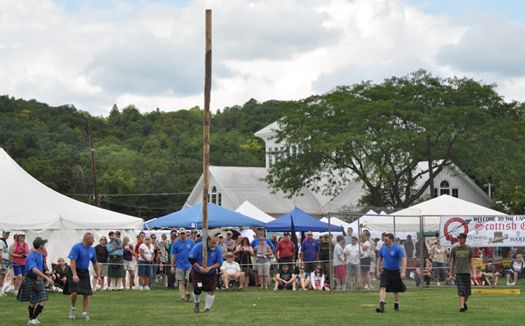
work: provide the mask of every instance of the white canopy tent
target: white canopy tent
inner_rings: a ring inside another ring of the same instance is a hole
[[[88,231],[95,233],[97,241],[101,234],[106,234],[111,230],[119,230],[133,241],[134,230],[141,230],[144,224],[142,219],[100,208],[72,199],[57,192],[46,186],[34,178],[19,166],[1,147],[0,150],[0,228],[12,229],[12,234],[23,230],[26,234],[26,240],[30,245],[35,237],[40,236],[48,240],[48,263],[55,262],[58,257],[66,257],[72,244],[81,240],[83,234]]]
[[[274,218],[257,207],[250,202],[246,200],[235,210],[236,212],[258,220],[267,223],[272,221],[276,218]]]
[[[361,223],[367,230],[382,232],[394,232],[397,234],[401,232],[419,232],[421,217],[424,219],[424,232],[439,230],[439,222],[441,216],[449,216],[454,215],[461,216],[478,215],[482,216],[487,215],[505,215],[504,213],[447,195],[442,195],[437,197],[385,216],[377,216]]]

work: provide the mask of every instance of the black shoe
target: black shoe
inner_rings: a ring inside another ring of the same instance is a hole
[[[462,308],[458,311],[460,312],[464,312],[467,310],[464,308]]]
[[[189,302],[191,301],[191,295],[192,294],[188,293],[186,295],[186,301]]]
[[[195,313],[199,313],[200,311],[200,303],[195,303],[194,310]]]
[[[207,307],[204,311],[205,313],[209,313],[210,311],[209,307],[208,309]]]
[[[394,303],[394,312],[399,312],[400,311],[399,307],[399,303]]]
[[[468,309],[468,307],[466,303],[464,303],[464,311],[466,312]]]
[[[385,310],[384,309],[385,303],[384,302],[380,302],[379,306],[376,308],[376,312],[379,313],[384,313]]]

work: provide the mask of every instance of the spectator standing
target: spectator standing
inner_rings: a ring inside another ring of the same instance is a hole
[[[252,242],[251,243],[252,248],[256,248],[259,244],[261,237],[263,238],[267,245],[271,247],[272,252],[275,252],[275,247],[273,243],[268,239],[265,237],[265,233],[263,228],[258,228],[256,231],[256,236]],[[259,269],[255,268],[255,280],[256,286],[259,286],[259,279],[258,270]]]
[[[23,232],[19,232],[15,237],[15,241],[12,246],[10,250],[11,261],[13,269],[13,274],[15,278],[15,291],[18,291],[21,285],[26,272],[26,267],[25,269],[26,262],[26,258],[29,253],[29,245],[25,241],[25,235]]]
[[[236,249],[235,248],[236,244],[234,239],[232,237],[232,233],[231,231],[227,231],[226,234],[226,239],[223,240],[223,243],[226,248],[227,251],[232,252]],[[223,255],[227,254],[225,253],[227,252],[223,250]],[[222,246],[221,249],[223,249]]]
[[[216,236],[218,241],[217,243],[217,247],[218,245],[221,249],[222,254],[223,252],[223,259],[227,258],[226,257],[226,253],[228,252],[228,248],[225,244],[224,242],[224,238],[222,234],[220,233],[218,233],[214,236]]]
[[[200,313],[200,296],[203,291],[207,292],[205,303],[205,308],[204,312],[210,312],[215,298],[214,292],[217,286],[217,278],[216,274],[223,262],[221,249],[216,246],[218,240],[214,237],[209,237],[203,242],[201,242],[194,245],[191,251],[188,259],[193,266],[191,277],[193,285],[194,299],[194,313]],[[207,267],[203,266],[202,248],[204,244],[207,244]]]
[[[312,273],[315,269],[316,264],[317,266],[319,260],[320,246],[318,241],[313,238],[313,234],[310,230],[306,234],[306,239],[302,241],[301,246],[301,260],[305,266],[305,271],[308,273]]]
[[[291,240],[289,231],[284,233],[284,238],[279,241],[276,246],[275,252],[277,261],[278,261],[279,265],[286,264],[289,266],[289,270],[292,270],[295,256],[295,244]]]
[[[247,288],[249,283],[249,279],[252,271],[252,257],[254,257],[254,250],[250,245],[248,237],[242,237],[241,243],[237,247],[235,253],[237,255],[239,264],[242,272],[245,274],[245,283],[242,287]]]
[[[133,289],[135,286],[135,272],[134,268],[133,259],[135,255],[133,246],[130,242],[129,236],[123,236],[123,262],[124,266],[123,287],[125,290],[126,286],[126,273],[130,274],[129,275],[129,290]]]
[[[160,251],[158,245],[157,238],[156,234],[151,234],[151,243],[154,249],[154,253],[152,263],[151,269],[151,273],[152,273],[149,280],[149,285],[150,289],[151,289],[155,288],[159,269],[160,261]]]
[[[137,242],[135,246],[135,253],[138,258],[139,256],[139,250],[140,246],[144,243],[145,236],[145,232],[140,232],[137,237]]]
[[[439,235],[436,235],[436,240],[435,244],[431,248],[430,253],[430,257],[432,260],[432,268],[436,282],[437,282],[437,286],[440,286],[442,281],[445,281],[445,263],[448,255],[448,251],[446,248],[442,247],[439,239]]]
[[[175,272],[172,272],[171,267],[173,265],[173,261],[171,259],[171,253],[173,244],[177,241],[177,230],[173,228],[170,232],[170,238],[169,242],[170,242],[168,249],[168,265],[170,266],[168,274],[168,278],[167,285],[168,289],[175,289],[175,287],[176,277]]]
[[[468,309],[467,303],[468,299],[471,294],[471,276],[474,270],[474,257],[472,248],[466,244],[467,235],[461,232],[458,236],[458,245],[452,248],[450,255],[450,268],[449,279],[452,279],[455,274],[455,281],[458,291],[458,303],[459,301],[460,312],[466,312]]]
[[[139,284],[139,290],[143,290],[150,291],[149,280],[152,275],[152,271],[151,267],[153,260],[155,252],[155,248],[151,243],[151,238],[149,235],[144,237],[144,243],[141,244],[139,248],[138,266]]]
[[[360,257],[361,277],[361,284],[364,289],[374,289],[371,283],[370,266],[371,268],[370,249],[371,245],[367,238],[366,234],[362,234],[360,238],[360,247],[361,253]]]
[[[414,244],[411,235],[407,235],[406,241],[404,241],[403,245],[404,247],[406,256],[408,260],[409,260],[413,259],[414,255]]]
[[[332,257],[329,255],[333,252],[334,246],[330,239],[328,234],[327,234],[320,236],[319,244],[320,248],[319,255],[319,259],[317,260],[321,261],[317,264],[321,264],[322,268],[323,268],[323,272],[326,276],[327,279],[330,280],[331,271],[330,268],[330,261]]]
[[[48,296],[45,287],[44,280],[48,285],[53,285],[53,280],[48,276],[45,273],[43,252],[45,251],[45,245],[48,241],[38,236],[33,242],[34,249],[27,255],[27,260],[24,261],[25,277],[22,285],[17,295],[17,300],[22,302],[29,301],[30,303],[28,307],[29,318],[28,325],[35,325],[40,324],[37,318],[38,316],[43,310],[48,300]]]
[[[109,254],[107,248],[107,239],[105,236],[101,236],[99,242],[99,244],[94,248],[96,253],[96,258],[101,272],[100,277],[93,277],[93,288],[96,292],[97,289],[103,289],[101,290],[109,289],[110,285],[110,278],[107,279],[107,287],[106,284],[105,278],[108,277],[108,264]]]
[[[346,288],[345,279],[346,281],[346,268],[344,251],[345,243],[345,239],[341,234],[336,237],[337,242],[334,248],[334,252],[333,256],[334,258],[334,262],[336,290],[345,290]]]
[[[245,275],[242,271],[239,264],[234,260],[234,254],[228,251],[225,256],[226,256],[227,260],[223,262],[221,268],[224,286],[225,290],[229,290],[229,284],[230,280],[235,280],[239,281],[239,289],[242,290],[244,286],[245,282]]]
[[[268,245],[263,236],[259,237],[259,245],[254,249],[256,257],[256,267],[257,273],[259,280],[260,287],[264,289],[268,288],[269,282],[269,273],[271,264],[270,259],[272,255],[272,251],[270,246]]]
[[[178,283],[180,301],[188,300],[188,303],[191,299],[191,287],[189,283],[191,268],[191,264],[188,259],[192,249],[195,244],[191,238],[187,238],[187,234],[183,228],[178,233],[179,236],[177,241],[171,246],[171,265],[170,272],[175,275],[176,280]]]
[[[394,311],[399,313],[399,293],[406,292],[406,287],[403,281],[406,275],[407,260],[405,254],[400,245],[394,242],[394,235],[391,233],[387,233],[384,238],[384,244],[379,253],[379,258],[377,264],[377,276],[380,280],[380,300],[379,305],[376,309],[376,312],[384,314],[385,308],[386,292],[393,292],[394,296]]]
[[[346,260],[347,274],[349,281],[350,287],[357,288],[359,279],[360,250],[360,246],[359,246],[357,237],[353,236],[350,243],[345,246],[344,250],[345,260]]]
[[[166,285],[166,278],[167,271],[168,257],[170,254],[169,250],[168,252],[169,246],[169,239],[168,241],[167,236],[164,232],[161,236],[161,240],[159,242],[158,240],[158,245],[160,261],[159,272],[162,277],[161,276],[162,282],[162,284]]]
[[[100,279],[100,269],[97,262],[95,249],[91,246],[94,242],[94,235],[88,232],[84,234],[82,242],[76,243],[72,248],[68,256],[70,260],[70,268],[68,271],[68,277],[63,294],[70,294],[71,306],[69,313],[69,319],[76,319],[76,303],[78,295],[83,295],[83,309],[82,320],[90,320],[88,312],[89,304],[89,298],[92,294],[92,291],[89,276],[89,264],[92,263],[95,270],[95,278]]]
[[[291,269],[290,269],[288,264],[283,264],[285,265],[281,265],[281,269],[278,272],[275,277],[275,284],[274,291],[277,291],[279,289],[286,289],[296,291],[296,276]]]
[[[415,250],[416,256],[416,258],[420,259],[424,259],[425,256],[426,258],[429,254],[427,245],[424,239],[424,236],[420,236],[417,241],[415,246],[416,246]]]
[[[117,236],[115,232],[111,231],[108,235],[110,239],[110,241],[106,247],[109,255],[108,275],[109,283],[109,290],[119,290],[122,283],[122,278],[124,277],[125,269],[124,271],[123,252],[123,247],[122,242]]]
[[[352,227],[348,227],[346,232],[345,241],[345,242],[347,245],[350,244],[353,236],[353,229]]]
[[[2,235],[0,239],[0,297],[4,295],[4,284],[5,278],[8,272],[8,269],[10,265],[9,254],[9,247],[7,241],[8,237],[9,239],[10,230],[6,229],[2,229]]]

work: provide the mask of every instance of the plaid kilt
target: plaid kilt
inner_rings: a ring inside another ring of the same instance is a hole
[[[18,292],[17,296],[17,300],[23,302],[28,301],[33,304],[49,300],[48,299],[47,291],[45,287],[45,284],[42,278],[30,278],[26,276],[24,279],[22,284]]]
[[[73,276],[70,268],[68,268],[67,275],[67,279],[66,284],[62,293],[67,295],[73,293],[81,295],[91,295],[93,294],[91,286],[90,275],[89,270],[81,270],[77,269],[77,276],[80,278],[78,283],[73,282]]]
[[[456,274],[455,280],[458,292],[458,296],[463,296],[467,297],[471,295],[471,275],[469,274],[460,273]]]

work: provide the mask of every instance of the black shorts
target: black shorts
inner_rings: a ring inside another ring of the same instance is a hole
[[[293,285],[291,284],[279,284],[278,287],[278,289],[283,290],[281,289],[285,289],[292,290],[293,289]]]
[[[401,278],[400,274],[400,270],[395,270],[391,271],[389,270],[383,269],[381,273],[380,284],[380,288],[386,288],[387,293],[388,292],[401,293],[406,291],[406,287]]]
[[[360,262],[361,268],[360,268],[362,273],[369,272],[370,272],[371,260],[371,258],[370,257],[366,257],[364,258],[360,258]]]
[[[192,271],[190,275],[191,281],[194,289],[199,289],[206,292],[212,292],[216,290],[217,286],[217,274],[216,272],[212,274],[205,274],[197,273],[192,267]]]
[[[458,292],[458,296],[467,297],[471,295],[471,275],[469,274],[459,273],[457,274],[456,275],[455,280]]]
[[[78,283],[73,282],[73,276],[70,268],[68,268],[66,285],[64,289],[63,294],[70,294],[75,293],[81,295],[93,295],[92,291],[89,270],[76,270],[79,281]]]

